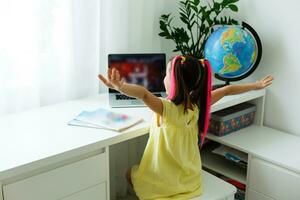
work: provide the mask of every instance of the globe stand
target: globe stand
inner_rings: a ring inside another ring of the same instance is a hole
[[[227,79],[225,83],[226,84],[217,84],[212,86],[212,90],[214,90],[224,87],[231,84],[230,83]]]

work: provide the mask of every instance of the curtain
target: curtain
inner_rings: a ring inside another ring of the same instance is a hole
[[[87,1],[81,0],[0,0],[0,23],[1,27],[0,36],[0,116],[8,113],[17,112],[37,107],[65,101],[98,93],[98,83],[97,76],[99,69],[99,42],[100,12],[100,0],[91,0]]]
[[[98,82],[97,77],[98,72],[106,74],[107,66],[107,55],[111,53],[149,53],[166,52],[168,58],[174,48],[172,42],[164,40],[158,36],[159,30],[159,18],[161,14],[172,12],[177,8],[179,2],[155,0],[43,0],[0,0],[0,115],[26,110],[95,94],[99,92],[107,92],[107,88]],[[146,136],[115,145],[110,148],[110,161],[111,199],[126,195],[127,185],[124,175],[127,169],[134,164],[139,163],[147,138]]]

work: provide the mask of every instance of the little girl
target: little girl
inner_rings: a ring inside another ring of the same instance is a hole
[[[144,87],[137,85],[125,83],[116,69],[108,69],[108,79],[99,74],[99,79],[108,87],[117,90],[122,93],[142,100],[155,114],[150,129],[149,139],[139,166],[133,166],[127,173],[127,180],[133,187],[137,196],[141,199],[189,199],[198,196],[202,194],[201,163],[198,140],[199,133],[201,133],[200,142],[200,146],[204,139],[209,118],[210,106],[225,96],[236,94],[256,89],[261,89],[271,84],[273,79],[272,76],[268,76],[254,83],[237,85],[229,85],[211,92],[211,70],[208,62],[204,62],[189,56],[177,56],[168,63],[164,83],[167,95],[167,99],[159,98],[152,94]]]

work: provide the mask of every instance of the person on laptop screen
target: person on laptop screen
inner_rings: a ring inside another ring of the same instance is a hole
[[[151,93],[144,87],[139,85],[127,83],[120,73],[115,67],[108,70],[108,79],[99,74],[99,79],[108,87],[116,90],[129,96],[141,99],[155,114],[150,127],[149,138],[140,164],[132,167],[127,173],[127,179],[140,199],[190,199],[202,194],[201,161],[199,149],[199,145],[203,144],[208,125],[210,109],[210,105],[216,102],[225,96],[245,92],[251,90],[264,88],[272,83],[272,76],[268,76],[254,83],[235,85],[229,85],[215,90],[211,92],[211,71],[209,63],[189,56],[177,56],[168,63],[164,83],[168,97],[166,98],[159,98]]]
[[[165,54],[110,54],[108,57],[109,68],[113,68],[118,70],[121,76],[124,78],[125,82],[142,86],[148,89],[150,92],[159,97],[165,96],[165,91],[163,81],[165,75],[166,63]],[[114,89],[109,89],[109,102],[112,107],[139,106],[144,106],[144,104],[141,100],[127,96]]]

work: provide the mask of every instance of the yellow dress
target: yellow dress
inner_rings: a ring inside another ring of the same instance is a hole
[[[162,124],[158,123],[157,114],[153,119],[150,129],[150,133],[147,145],[142,158],[141,162],[139,166],[133,166],[131,170],[131,176],[134,189],[138,197],[143,200],[152,199],[189,199],[198,196],[202,194],[201,163],[198,145],[198,129],[197,122],[199,115],[199,110],[195,105],[192,111],[189,109],[185,114],[183,105],[176,105],[170,101],[162,98],[163,106]]]

